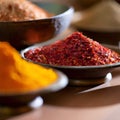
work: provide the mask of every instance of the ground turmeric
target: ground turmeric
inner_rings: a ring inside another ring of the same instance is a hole
[[[23,60],[17,50],[14,49],[9,43],[5,42],[0,42],[0,93],[13,93],[26,92],[39,89],[47,86],[51,84],[56,81],[56,80],[58,76],[56,72],[53,69],[49,68],[49,69],[33,63]]]

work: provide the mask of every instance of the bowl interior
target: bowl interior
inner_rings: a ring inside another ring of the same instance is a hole
[[[54,3],[48,2],[42,3],[44,2],[32,2],[44,9],[50,13],[53,13],[53,17],[57,15],[59,15],[67,11],[70,7],[70,6],[67,6],[63,4]],[[73,7],[71,7],[71,8],[72,8]]]

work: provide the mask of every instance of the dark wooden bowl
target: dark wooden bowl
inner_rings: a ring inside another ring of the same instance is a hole
[[[30,45],[34,45],[33,44],[42,42],[47,41],[59,34],[66,29],[69,25],[71,21],[73,14],[74,10],[73,7],[65,5],[55,3],[51,3],[33,2],[37,5],[49,12],[53,14],[53,16],[49,18],[43,19],[33,20],[29,21],[11,22],[0,22],[0,41],[5,41],[9,42],[12,46],[19,50],[20,50]]]
[[[102,31],[88,30],[80,28],[76,28],[79,29],[77,30],[83,33],[85,35],[93,39],[94,40],[104,44],[112,45],[119,46],[120,42],[120,31]]]

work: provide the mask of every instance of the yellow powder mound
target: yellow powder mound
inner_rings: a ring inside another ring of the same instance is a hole
[[[12,93],[25,92],[39,89],[47,86],[51,84],[56,81],[57,77],[58,77],[56,73],[53,69],[48,69],[43,67],[36,64],[34,64],[30,62],[28,62],[22,59],[17,51],[6,42],[0,42],[0,93]]]

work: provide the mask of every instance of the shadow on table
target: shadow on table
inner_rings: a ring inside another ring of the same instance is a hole
[[[116,68],[116,70],[112,72],[112,76],[115,77],[120,76],[120,68]]]
[[[55,105],[56,106],[73,107],[79,108],[80,107],[94,107],[107,106],[120,103],[120,85],[116,86],[110,86],[103,88],[98,89],[99,86],[98,85],[96,91],[95,89],[90,91],[89,90],[89,88],[83,87],[75,87],[69,86],[66,88],[58,92],[52,94],[48,94],[44,96],[43,97],[45,104]],[[86,91],[87,89],[88,91]]]
[[[120,103],[120,85],[112,86],[111,87],[109,82],[96,86],[91,86],[85,87],[79,86],[69,86],[62,90],[58,92],[50,94],[45,94],[47,95],[42,96],[45,104],[53,105],[57,106],[72,107],[77,107],[75,108],[84,107],[96,107],[107,106],[116,104]],[[116,69],[118,70],[113,71],[112,74],[113,77],[116,77],[120,76],[120,69]]]
[[[43,103],[43,99],[40,97],[36,97],[34,100],[27,104],[18,106],[0,106],[0,120],[6,120],[7,118],[14,117],[18,115],[19,115],[30,112],[36,109],[41,107]]]

